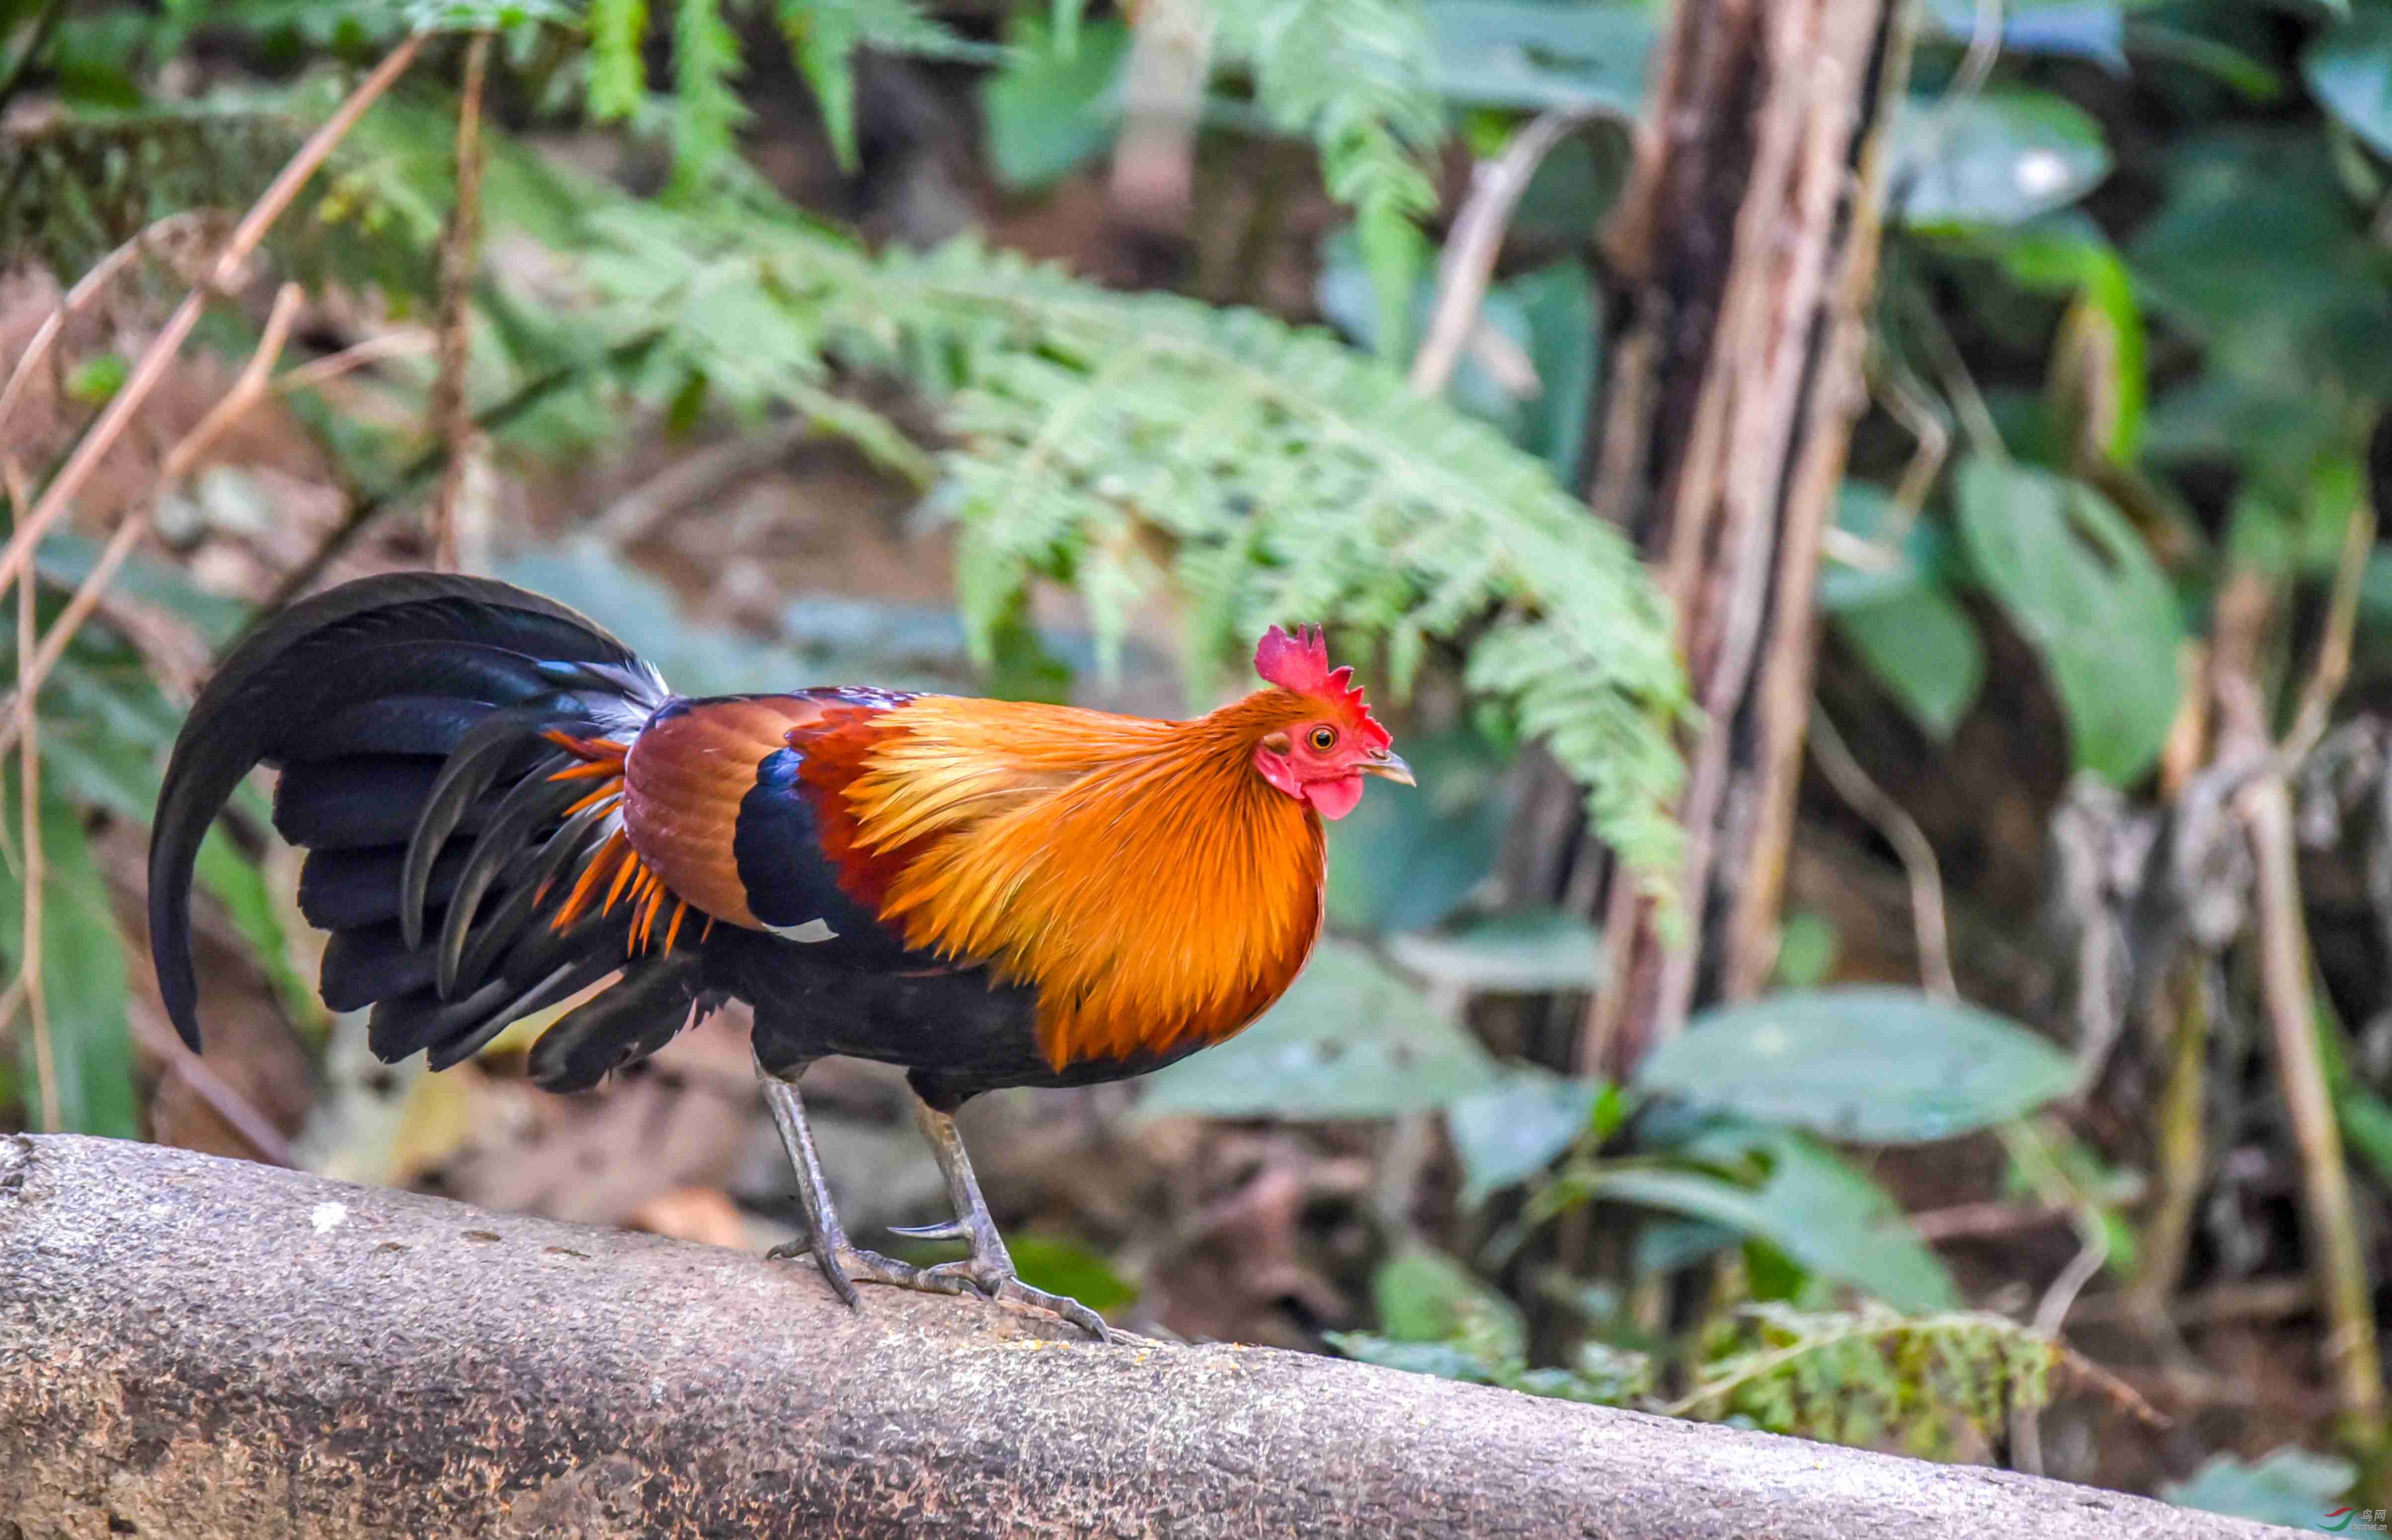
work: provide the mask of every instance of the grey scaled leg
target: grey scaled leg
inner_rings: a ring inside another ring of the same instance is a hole
[[[852,1308],[859,1304],[855,1280],[940,1293],[962,1293],[966,1280],[932,1275],[929,1271],[854,1248],[848,1240],[835,1209],[795,1081],[804,1066],[785,1079],[768,1072],[759,1063],[758,1071],[768,1105],[797,1177],[799,1195],[809,1230],[808,1236],[772,1249],[767,1256],[776,1259],[811,1256],[836,1293]]]
[[[1008,1300],[1046,1310],[1088,1332],[1098,1341],[1112,1340],[1104,1319],[1078,1301],[1027,1286],[1019,1279],[1010,1254],[987,1208],[953,1118],[918,1101],[915,1108],[917,1124],[932,1147],[956,1216],[950,1223],[913,1228],[895,1228],[895,1233],[917,1238],[965,1240],[971,1253],[963,1261],[941,1263],[925,1270],[924,1278],[951,1279],[969,1285],[992,1300]]]

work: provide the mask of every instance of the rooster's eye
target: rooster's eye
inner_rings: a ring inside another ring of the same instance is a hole
[[[1337,735],[1334,730],[1325,726],[1314,728],[1309,736],[1310,746],[1316,753],[1327,753],[1335,745]]]

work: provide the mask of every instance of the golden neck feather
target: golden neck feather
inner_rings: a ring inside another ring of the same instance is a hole
[[[1000,978],[1038,987],[1041,1046],[1051,1064],[1162,1052],[1192,1036],[1212,1042],[1246,1025],[1281,993],[1300,970],[1320,926],[1325,856],[1320,820],[1301,803],[1270,787],[1251,765],[1256,740],[1302,713],[1297,697],[1267,690],[1190,722],[1163,722],[1054,706],[926,697],[887,714],[889,731],[845,790],[859,842],[893,867],[879,912],[913,946],[990,966]]]

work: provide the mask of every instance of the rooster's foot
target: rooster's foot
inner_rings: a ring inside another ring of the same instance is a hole
[[[765,1254],[772,1260],[812,1259],[836,1293],[852,1308],[860,1305],[855,1285],[859,1281],[936,1293],[961,1294],[967,1288],[963,1280],[930,1276],[930,1271],[840,1242],[824,1248],[809,1236],[774,1247]]]
[[[923,1271],[924,1287],[934,1287],[933,1281],[967,1286],[989,1300],[1011,1301],[1045,1310],[1088,1333],[1098,1342],[1110,1342],[1110,1329],[1100,1315],[1072,1297],[1052,1293],[1023,1283],[1013,1271],[1009,1258],[1000,1251],[996,1257],[981,1256],[934,1265]]]
[[[1007,1301],[1047,1311],[1085,1331],[1101,1343],[1112,1340],[1108,1326],[1097,1313],[1073,1299],[1037,1288],[1020,1281],[1001,1235],[985,1203],[952,1118],[924,1103],[916,1106],[916,1121],[930,1143],[945,1179],[956,1217],[947,1223],[896,1231],[915,1239],[965,1241],[971,1252],[965,1260],[936,1264],[923,1271],[927,1286],[968,1287],[992,1301]]]

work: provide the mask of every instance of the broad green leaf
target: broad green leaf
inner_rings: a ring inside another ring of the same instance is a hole
[[[198,587],[186,570],[136,552],[123,561],[110,585],[113,589],[172,612],[212,644],[221,645],[240,630],[249,617],[251,607],[236,600],[224,598]],[[44,537],[35,561],[43,578],[70,589],[79,586],[91,573],[101,552],[101,543],[82,535],[61,530]]]
[[[2356,389],[2381,395],[2392,390],[2392,304],[2380,275],[2381,253],[2315,131],[2234,129],[2189,137],[2168,150],[2165,201],[2132,241],[2127,255],[2141,290],[2206,345],[2204,361],[2212,382],[2224,375],[2243,392],[2306,411],[2310,422],[2332,419],[2314,409],[2320,388]],[[2242,455],[2260,461],[2280,453],[2268,438],[2243,439]]]
[[[1963,538],[1976,571],[2042,659],[2068,718],[2074,763],[2122,787],[2138,779],[2155,759],[2176,717],[2179,694],[2178,654],[2184,633],[2175,597],[2142,541],[2106,499],[2090,487],[2031,468],[1976,455],[1962,463],[1956,476],[1956,502]]]
[[[1502,1370],[1502,1364],[1462,1344],[1446,1340],[1410,1341],[1377,1333],[1341,1331],[1325,1333],[1324,1337],[1340,1354],[1356,1361],[1404,1372],[1476,1384],[1493,1383]]]
[[[2392,13],[2379,7],[2361,7],[2317,38],[2302,55],[2302,72],[2313,95],[2331,112],[2380,154],[2392,155]]]
[[[2175,25],[2169,19],[2139,19],[2135,25],[2135,41],[2139,52],[2202,72],[2252,103],[2275,103],[2287,90],[2286,75],[2256,56],[2252,48],[2216,36],[2212,26]],[[2250,19],[2258,21],[2264,30],[2266,19],[2244,6]],[[2215,19],[2214,8],[2208,18],[2195,17],[2194,21]]]
[[[1926,732],[1939,741],[1947,741],[1978,695],[1984,671],[1983,652],[1975,627],[1964,611],[1941,588],[1920,585],[1878,602],[1838,611],[1833,617],[1836,632]]]
[[[106,884],[89,848],[80,809],[45,787],[41,821],[46,872],[42,931],[44,994],[62,1131],[124,1138],[138,1137],[139,1120],[127,1023],[126,942],[117,924]],[[24,941],[24,890],[20,874],[0,874],[0,941],[12,973],[22,965]],[[31,1114],[38,1117],[41,1099],[30,1012],[20,1007],[14,1035],[20,1046],[18,1082]],[[20,817],[13,774],[5,812],[13,827]]]
[[[1602,294],[1583,263],[1572,258],[1531,271],[1496,286],[1496,291],[1517,305],[1528,325],[1530,354],[1540,389],[1526,408],[1516,440],[1525,448],[1547,460],[1562,485],[1578,485],[1601,357],[1605,321]]]
[[[2099,364],[2101,404],[2113,419],[2104,448],[2120,464],[2132,463],[2139,450],[2148,400],[2146,329],[2132,276],[2124,260],[2095,224],[2078,211],[2067,211],[2001,237],[2001,260],[2012,278],[2024,286],[2047,291],[2075,292],[2078,302],[2065,325],[2080,329],[2086,342],[2099,342],[2098,357],[2077,363],[2080,369]],[[2080,387],[2080,407],[2091,399]]]
[[[1842,934],[1832,918],[1815,910],[1799,907],[1787,914],[1780,930],[1774,971],[1775,987],[1787,990],[1807,990],[1820,985],[1829,977],[1842,950]]]
[[[2163,1499],[2177,1506],[2315,1532],[2322,1526],[2322,1515],[2351,1491],[2359,1471],[2350,1462],[2286,1444],[2256,1462],[2245,1462],[2230,1454],[2215,1454],[2185,1482],[2163,1482],[2158,1493]]]
[[[1830,613],[1877,602],[1910,590],[1922,580],[1919,546],[1931,527],[1914,516],[1906,530],[1896,532],[1898,515],[1893,498],[1884,489],[1869,483],[1849,480],[1840,485],[1832,518],[1835,534],[1824,551],[1815,589],[1815,607]]]
[[[1947,1270],[1909,1227],[1895,1199],[1832,1149],[1795,1131],[1722,1123],[1706,1127],[1671,1151],[1680,1159],[1729,1171],[1760,1165],[1759,1181],[1748,1184],[1708,1171],[1677,1166],[1602,1165],[1580,1182],[1580,1191],[1592,1197],[1659,1209],[1706,1221],[1768,1242],[1813,1273],[1854,1285],[1901,1310],[1918,1312],[1958,1308],[1961,1294]]]
[[[1372,1279],[1373,1303],[1385,1336],[1399,1341],[1428,1342],[1448,1340],[1471,1331],[1484,1332],[1496,1352],[1516,1354],[1525,1343],[1525,1326],[1517,1308],[1453,1257],[1424,1246],[1413,1245],[1398,1251],[1378,1268]]]
[[[1216,1117],[1274,1117],[1290,1119],[1374,1119],[1434,1109],[1496,1083],[1498,1069],[1476,1038],[1432,1009],[1413,985],[1386,969],[1364,947],[1334,937],[1322,939],[1297,982],[1255,1024],[1227,1042],[1161,1070],[1147,1081],[1140,1114],[1195,1113]]]
[[[1956,102],[1933,97],[1910,99],[1893,128],[1893,181],[1903,220],[1913,226],[2013,225],[2074,201],[2108,175],[2112,161],[2096,123],[2080,110],[2057,96],[2023,90],[1995,90]]]
[[[1593,989],[1600,964],[1600,938],[1594,925],[1552,910],[1490,915],[1471,921],[1450,930],[1400,933],[1388,938],[1389,953],[1404,967],[1439,985],[1474,992],[1533,993]]]
[[[1000,184],[1010,191],[1030,191],[1061,179],[1109,150],[1120,123],[1114,84],[1129,46],[1129,28],[1118,20],[1107,19],[1082,24],[1076,47],[1067,47],[1063,36],[1020,19],[1014,28],[1015,49],[1005,68],[981,83],[979,99],[991,167]]]
[[[1072,1298],[1100,1313],[1134,1302],[1139,1295],[1138,1287],[1122,1278],[1104,1257],[1074,1241],[1032,1231],[1008,1236],[1008,1246],[1023,1283]]]
[[[2073,1089],[2076,1070],[2071,1058],[2024,1027],[1974,1006],[1892,987],[1863,986],[1780,994],[1703,1013],[1679,1036],[1650,1053],[1633,1080],[1637,1090],[1671,1093],[1692,1104],[1768,1123],[1796,1125],[1838,1140],[1877,1143],[1923,1142],[1948,1138],[2024,1116]]]
[[[2010,0],[2001,10],[2001,49],[2008,54],[2043,54],[2086,58],[2122,75],[2126,71],[2124,16],[2118,0]],[[1925,10],[1930,35],[1959,45],[1974,38],[1981,8],[1977,0],[1930,0]]]
[[[1531,1065],[1507,1068],[1500,1083],[1452,1102],[1446,1109],[1447,1127],[1463,1175],[1462,1203],[1474,1206],[1492,1193],[1540,1172],[1590,1128],[1592,1110],[1601,1088],[1597,1081],[1565,1078]]]
[[[1642,6],[1615,0],[1554,4],[1552,0],[1430,0],[1428,15],[1435,40],[1438,91],[1458,105],[1535,110],[1606,106],[1625,119],[1633,119],[1644,102],[1646,64],[1656,39],[1655,14]]]

